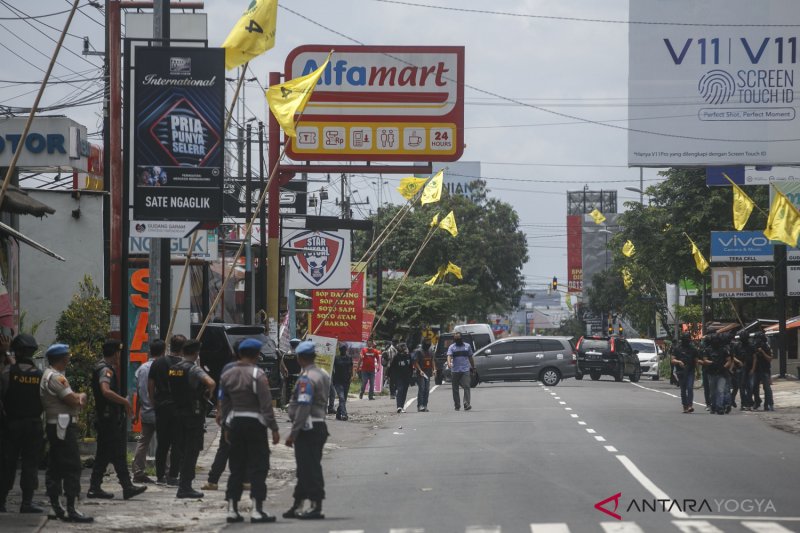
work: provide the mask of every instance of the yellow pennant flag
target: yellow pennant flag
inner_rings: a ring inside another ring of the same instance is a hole
[[[332,51],[323,64],[311,73],[268,88],[266,92],[266,97],[271,111],[287,135],[292,138],[296,138],[295,123],[295,115],[303,111],[319,79],[329,63]]]
[[[225,66],[228,71],[245,63],[274,47],[275,43],[278,0],[252,0],[249,6],[228,35],[222,46],[225,50]]]
[[[633,284],[633,279],[631,274],[628,268],[623,268],[622,271],[622,276],[624,285],[626,289],[629,289]]]
[[[440,200],[441,198],[443,182],[443,170],[440,170],[427,184],[424,189],[421,199],[421,204],[425,205],[429,203],[434,203]]]
[[[430,226],[432,228],[438,225],[439,223],[439,215],[437,212],[432,219]]]
[[[453,211],[450,211],[447,216],[442,219],[438,226],[442,229],[449,232],[454,238],[458,235],[458,231]]]
[[[733,223],[736,230],[741,231],[745,226],[755,206],[755,202],[735,183],[731,179],[727,174],[723,173],[723,176],[732,184],[733,192]]]
[[[451,262],[448,262],[448,264],[446,268],[446,272],[449,273],[453,274],[455,276],[459,279],[463,279],[461,268],[457,266]]]
[[[694,242],[688,235],[689,234],[683,233],[687,238],[691,244],[691,252],[696,264],[696,268],[702,273],[709,268],[709,264],[702,254],[701,252]]]
[[[429,286],[433,286],[439,278],[439,271],[437,271],[437,273],[433,275],[434,276],[427,281],[423,283]]]
[[[635,247],[633,243],[629,240],[628,239],[624,245],[623,244],[622,253],[627,257],[632,257],[635,253]]]
[[[775,197],[772,203],[769,214],[766,228],[763,233],[768,239],[780,241],[790,246],[795,247],[800,236],[800,213],[787,197],[780,190],[775,189]]]
[[[427,180],[426,178],[417,178],[412,176],[403,178],[400,180],[400,184],[397,188],[397,191],[407,200],[413,199],[419,191],[423,187]]]
[[[595,208],[590,214],[591,217],[594,221],[598,225],[602,223],[606,220],[606,218],[600,211]]]

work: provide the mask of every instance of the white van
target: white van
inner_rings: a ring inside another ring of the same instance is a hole
[[[460,324],[453,327],[453,332],[459,332],[463,334],[467,333],[471,334],[475,345],[475,350],[478,350],[487,345],[495,341],[495,337],[490,325],[488,324]]]

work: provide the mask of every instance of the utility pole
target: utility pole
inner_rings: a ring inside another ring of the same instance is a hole
[[[238,176],[239,181],[245,180],[245,188],[246,220],[249,220],[252,212],[252,202],[251,185],[249,177],[250,154],[249,145],[248,147],[247,174],[245,178],[244,169],[244,130],[240,125],[237,129]],[[251,259],[245,270],[245,300],[244,319],[246,324],[252,323],[252,263],[252,254],[247,254]],[[244,236],[246,243],[246,248],[250,250],[251,243],[250,234]]]
[[[267,207],[263,202],[259,213],[260,231],[259,264],[259,277],[262,282],[262,289],[259,300],[261,304],[259,309],[266,310],[269,306],[270,301],[268,290],[272,281],[267,279],[267,273],[272,274],[273,267],[278,270],[279,258],[273,263],[269,262],[269,271],[266,270],[267,266],[267,230],[266,211]],[[264,138],[264,123],[260,120],[258,126],[259,162],[259,190],[262,195],[266,185],[265,181]],[[269,201],[278,201],[277,195],[268,197]],[[270,324],[269,319],[273,315],[269,315],[266,325],[269,331]],[[277,308],[274,320],[277,325]],[[270,246],[276,246],[275,241],[271,241]],[[277,282],[274,282],[276,286],[277,291]]]

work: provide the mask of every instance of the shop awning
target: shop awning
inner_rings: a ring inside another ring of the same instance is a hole
[[[48,214],[55,214],[55,209],[31,197],[24,191],[13,185],[9,185],[0,208],[0,211],[23,215],[32,215],[38,217],[42,217]]]
[[[786,326],[786,330],[800,328],[800,316],[796,316],[789,319],[787,319]],[[779,329],[778,324],[774,324],[764,329],[765,333],[770,334],[778,333]]]
[[[0,223],[0,231],[13,237],[20,241],[25,243],[34,248],[61,261],[66,261],[66,259],[49,249],[35,241],[27,237],[13,228],[1,222]]]

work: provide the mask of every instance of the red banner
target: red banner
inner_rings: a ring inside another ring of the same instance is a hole
[[[567,218],[567,245],[568,289],[569,293],[582,293],[582,288],[583,275],[582,266],[582,215],[569,215]]]
[[[366,343],[369,339],[371,334],[374,321],[376,316],[376,312],[372,310],[363,310],[362,329],[362,336],[361,341]]]
[[[358,342],[362,341],[363,327],[364,273],[351,273],[352,285],[350,291],[332,290],[316,290],[312,291],[313,312],[311,318],[310,331],[314,331],[316,335],[336,338],[340,341],[351,341]],[[324,320],[318,330],[317,325]]]

